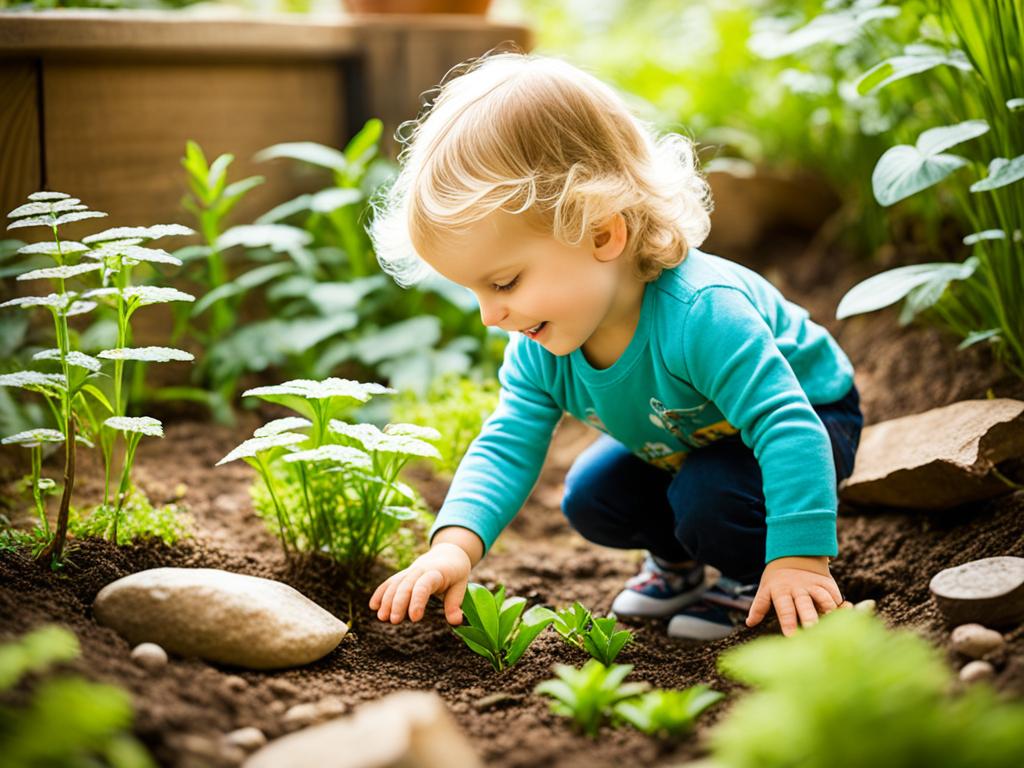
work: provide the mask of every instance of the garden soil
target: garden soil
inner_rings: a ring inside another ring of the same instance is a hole
[[[131,692],[136,710],[135,732],[163,766],[203,765],[187,756],[185,745],[197,736],[213,738],[242,726],[256,726],[273,739],[285,733],[281,717],[291,705],[339,696],[350,709],[398,689],[436,690],[489,766],[531,766],[675,765],[702,754],[706,731],[728,711],[728,700],[707,713],[693,736],[668,745],[629,729],[604,729],[596,742],[578,734],[531,691],[559,663],[582,664],[585,655],[563,644],[554,632],[544,632],[515,668],[498,675],[447,628],[439,603],[433,603],[422,623],[395,626],[379,623],[366,606],[368,594],[348,595],[343,573],[323,562],[290,567],[252,509],[248,494],[253,472],[241,462],[214,469],[213,464],[257,426],[256,414],[248,413],[234,430],[188,419],[169,424],[163,441],[144,441],[138,452],[136,480],[155,502],[180,502],[193,517],[194,537],[172,547],[154,543],[118,549],[103,541],[75,541],[65,574],[54,575],[19,554],[0,553],[0,637],[9,638],[51,621],[75,631],[83,656],[70,666],[92,679],[117,685]],[[152,676],[130,661],[128,643],[95,623],[90,606],[102,586],[132,572],[159,566],[212,567],[285,581],[342,618],[354,610],[354,627],[338,648],[312,666],[276,672],[254,672],[220,667],[194,659],[173,658],[165,671]],[[1024,385],[1000,373],[983,348],[962,352],[932,329],[899,328],[890,312],[835,323],[829,321],[841,293],[872,270],[871,265],[843,266],[842,259],[796,258],[780,244],[780,258],[760,256],[753,264],[833,331],[854,362],[868,423],[988,394],[1024,398]],[[999,555],[1024,556],[1024,492],[942,513],[842,512],[839,521],[840,554],[832,569],[848,600],[876,599],[880,615],[893,627],[911,628],[944,648],[949,634],[928,593],[928,581],[939,569],[971,559]],[[604,549],[585,542],[568,527],[558,509],[565,470],[595,435],[580,423],[566,420],[558,429],[540,480],[528,504],[473,574],[476,580],[551,606],[578,601],[603,612],[640,561],[640,553]],[[716,659],[723,650],[778,628],[772,623],[716,642],[689,645],[667,638],[664,620],[635,625],[636,637],[618,659],[636,666],[631,678],[674,689],[704,682],[729,693],[739,688],[716,672]],[[1024,626],[1009,633],[1006,653],[996,659],[996,687],[1010,697],[1024,696]],[[435,510],[443,499],[447,483],[420,469],[411,477]],[[101,481],[95,460],[82,458],[78,499],[97,495]],[[947,650],[951,670],[964,662]]]

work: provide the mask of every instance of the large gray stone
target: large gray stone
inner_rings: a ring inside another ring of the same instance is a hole
[[[442,700],[435,693],[403,691],[361,706],[354,715],[333,720],[275,740],[249,758],[243,768],[409,768],[479,768],[481,762],[449,714]]]
[[[940,509],[997,496],[1013,489],[991,472],[993,468],[1004,461],[1024,455],[1024,401],[1001,399],[963,401],[937,409],[872,425],[864,430],[856,457],[854,474],[842,484],[840,495],[844,502],[855,505],[896,507],[916,509]]]
[[[324,656],[336,647],[349,629],[344,623],[288,585],[276,581],[214,569],[158,568],[132,574],[105,586],[96,597],[93,608],[97,621],[112,628],[134,645],[153,641],[172,653],[253,669],[272,669],[308,664]]]

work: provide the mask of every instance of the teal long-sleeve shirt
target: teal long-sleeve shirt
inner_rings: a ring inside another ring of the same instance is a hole
[[[608,369],[594,369],[580,350],[557,357],[529,338],[513,333],[500,373],[500,403],[463,459],[430,534],[453,524],[473,530],[489,548],[520,509],[537,480],[556,422],[567,412],[615,438],[641,458],[668,471],[677,472],[692,451],[737,431],[761,465],[767,514],[766,562],[784,556],[836,555],[836,481],[830,438],[811,405],[841,400],[853,384],[853,366],[831,336],[759,274],[732,262],[692,248],[682,263],[645,286],[638,326],[622,356]]]

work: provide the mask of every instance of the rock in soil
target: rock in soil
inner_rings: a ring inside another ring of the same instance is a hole
[[[105,586],[96,597],[93,609],[98,622],[112,628],[133,644],[151,641],[174,653],[252,669],[272,669],[308,664],[322,657],[335,648],[347,632],[347,625],[288,585],[273,580],[208,568],[156,568],[131,574]]]
[[[1008,493],[1013,488],[990,472],[999,464],[1024,454],[1024,402],[1006,398],[983,400],[966,400],[922,413],[887,421],[864,428],[856,457],[854,474],[842,484],[840,495],[845,503],[854,505],[894,507],[925,510],[947,508]]]
[[[980,659],[990,653],[1006,646],[1003,637],[1000,633],[975,623],[958,626],[951,634],[951,643],[954,650],[973,659]]]
[[[225,735],[225,742],[248,752],[251,752],[262,747],[267,743],[267,739],[263,732],[257,728],[253,727],[243,727]]]
[[[929,587],[938,607],[951,625],[975,623],[990,627],[1011,627],[1024,620],[1024,557],[1003,556],[984,558],[942,570],[931,579]]]
[[[436,694],[419,691],[402,691],[361,706],[355,715],[330,721],[275,740],[249,758],[244,764],[244,768],[365,768],[479,768],[482,764]]]
[[[988,681],[993,679],[995,675],[995,669],[991,663],[984,661],[976,660],[968,663],[959,671],[959,679],[963,682],[968,684],[983,681]]]
[[[138,645],[131,650],[131,657],[136,664],[151,672],[158,671],[167,665],[168,661],[168,657],[166,651],[160,646],[154,643],[145,642]]]

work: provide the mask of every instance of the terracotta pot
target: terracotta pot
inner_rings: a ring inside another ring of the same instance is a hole
[[[467,14],[484,16],[487,12],[492,0],[344,0],[344,4],[349,13],[362,14]]]

